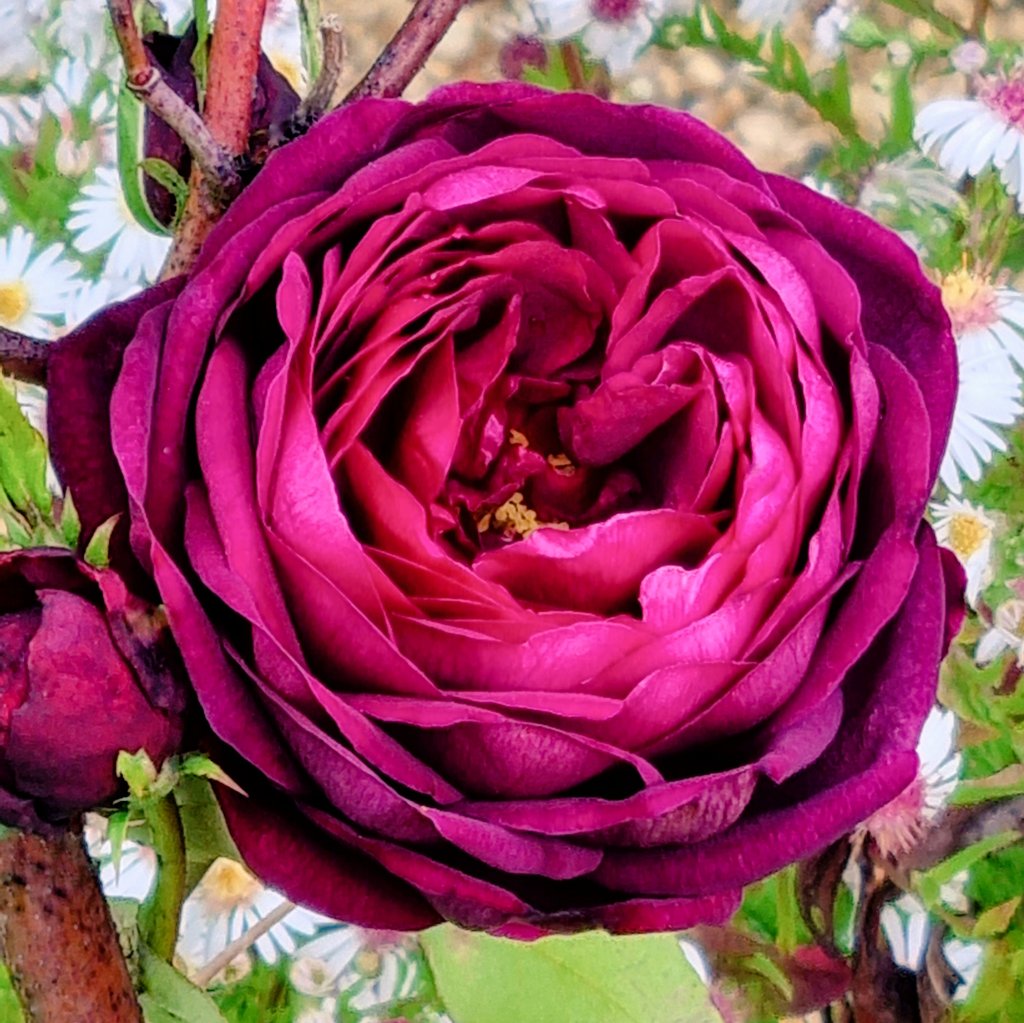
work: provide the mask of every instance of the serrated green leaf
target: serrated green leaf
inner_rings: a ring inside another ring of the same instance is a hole
[[[70,489],[65,494],[62,502],[59,526],[61,534],[68,547],[72,549],[77,548],[81,532],[81,522]]]
[[[96,568],[107,568],[109,564],[109,547],[112,534],[120,518],[120,512],[106,520],[97,527],[87,545],[83,557],[86,562]]]
[[[0,507],[0,518],[7,536],[15,547],[23,548],[32,546],[32,534],[26,527],[21,517],[7,508]]]
[[[117,755],[115,767],[117,775],[125,781],[132,796],[138,799],[148,798],[151,789],[158,779],[158,772],[148,753],[143,748],[133,753],[127,750],[121,750]]]
[[[704,985],[686,961],[675,937],[668,935],[613,937],[603,931],[520,943],[444,925],[425,932],[421,938],[442,1001],[455,1023],[507,1023],[521,1020],[533,1023],[565,1023],[576,1020],[600,1023],[721,1023]]]
[[[229,834],[221,811],[209,781],[199,776],[181,776],[174,792],[180,815],[185,838],[186,858],[186,891],[191,891],[216,859],[223,857],[241,861],[241,856]]]
[[[139,164],[143,156],[142,137],[145,107],[123,84],[118,93],[117,117],[118,167],[122,191],[127,207],[137,222],[146,230],[157,235],[168,235],[169,231],[155,219],[146,201]]]
[[[29,512],[34,509],[47,518],[52,512],[52,497],[47,484],[47,454],[45,440],[24,415],[12,387],[6,379],[0,378],[0,485],[15,508],[22,512]]]
[[[139,998],[147,1023],[227,1023],[211,997],[196,987],[174,968],[144,947],[140,953],[142,993]]]

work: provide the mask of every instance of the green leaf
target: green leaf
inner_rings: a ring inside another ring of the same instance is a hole
[[[208,66],[208,46],[210,35],[210,21],[207,0],[195,0],[194,5],[195,24],[197,33],[197,41],[191,61],[196,77],[200,111],[205,104],[205,98]]]
[[[1012,764],[989,776],[963,783],[960,789],[951,797],[950,802],[954,805],[973,805],[990,800],[1006,798],[1024,793],[1024,764]]]
[[[120,512],[106,520],[98,526],[87,544],[84,554],[84,558],[87,563],[97,568],[107,568],[109,564],[109,546],[112,533],[120,518]]]
[[[216,1004],[207,994],[196,987],[174,968],[144,947],[141,951],[141,978],[143,990],[139,999],[147,1023],[227,1023]]]
[[[154,234],[165,235],[170,234],[153,216],[146,201],[139,167],[142,156],[142,136],[145,107],[123,84],[118,95],[117,120],[117,134],[118,164],[121,186],[125,201],[131,214],[142,227]]]
[[[19,999],[15,993],[10,981],[9,975],[3,963],[0,961],[0,1019],[6,1023],[23,1023],[24,1019]]]
[[[917,889],[922,898],[930,905],[935,905],[939,900],[939,891],[942,886],[949,883],[955,875],[969,868],[992,853],[1015,843],[1022,837],[1018,831],[1007,831],[984,839],[953,855],[929,870],[915,875]]]
[[[145,158],[140,163],[141,170],[174,196],[175,210],[171,226],[172,230],[177,227],[184,210],[189,190],[188,184],[176,169],[168,162],[157,158]]]
[[[115,766],[117,775],[125,781],[133,797],[140,800],[148,798],[154,785],[158,778],[158,772],[152,760],[145,749],[139,749],[135,754],[123,749],[118,753]]]
[[[191,754],[182,759],[178,767],[179,774],[195,776],[217,782],[232,789],[243,796],[248,795],[224,770],[207,756],[203,754]]]
[[[677,939],[670,935],[613,937],[603,932],[547,938],[528,943],[502,939],[445,925],[425,932],[421,938],[442,1001],[455,1023],[508,1023],[514,1019],[539,1023],[565,1023],[576,1020],[591,1023],[721,1023],[705,987],[682,955]]]
[[[991,907],[980,914],[973,931],[973,937],[980,938],[992,937],[1004,933],[1008,928],[1022,900],[1022,896],[1018,895],[1013,898],[999,905]]]
[[[241,856],[229,834],[221,811],[209,781],[193,775],[181,777],[174,791],[178,806],[185,838],[186,858],[186,891],[191,891],[216,859],[226,857],[241,862]]]
[[[47,485],[47,454],[45,440],[25,417],[12,387],[5,379],[0,378],[0,485],[15,508],[22,512],[37,511],[47,518],[52,512],[52,496]]]
[[[320,18],[320,0],[299,0],[299,16],[301,32],[301,54],[303,65],[307,73],[309,82],[314,82],[319,74],[321,67],[321,43],[319,30]]]
[[[70,489],[65,494],[62,502],[59,525],[60,530],[65,542],[69,548],[75,549],[79,542],[81,531],[81,522]]]
[[[107,835],[111,848],[111,862],[117,875],[119,876],[121,853],[128,827],[130,816],[127,811],[118,811],[109,817],[107,827]]]

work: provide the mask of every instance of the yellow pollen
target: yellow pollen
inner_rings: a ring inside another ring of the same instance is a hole
[[[547,456],[547,461],[553,470],[560,475],[569,476],[575,474],[576,468],[569,457],[564,452]]]
[[[949,524],[949,545],[960,560],[965,562],[980,549],[989,537],[991,532],[988,526],[975,516],[963,513],[956,513],[951,518]]]
[[[261,885],[246,868],[237,862],[228,858],[220,857],[208,869],[199,886],[204,900],[215,913],[222,914],[237,908],[247,908],[254,903],[261,890]]]
[[[943,301],[952,322],[954,332],[958,337],[968,330],[991,324],[997,320],[996,293],[988,279],[971,272],[965,266],[943,278],[941,288]]]
[[[18,280],[10,282],[0,283],[0,325],[11,327],[15,326],[28,311],[30,304],[30,298],[28,290],[22,281]]]
[[[528,438],[518,430],[512,429],[509,432],[509,441],[512,445],[524,448],[529,448],[529,443]]]
[[[570,529],[567,522],[542,522],[538,520],[537,513],[525,504],[524,494],[515,491],[507,501],[490,513],[486,513],[477,520],[478,530],[482,533],[493,527],[502,532],[506,539],[512,539],[518,536],[525,539],[541,528],[555,528],[565,530]]]

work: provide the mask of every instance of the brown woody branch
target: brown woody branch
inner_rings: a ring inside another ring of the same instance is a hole
[[[189,106],[164,80],[158,68],[153,66],[141,38],[132,10],[131,0],[107,0],[112,23],[125,63],[127,88],[134,94],[157,116],[166,122],[183,140],[203,173],[215,185],[228,192],[235,192],[240,186],[239,174],[231,154],[217,142],[198,113]]]
[[[464,5],[465,0],[416,0],[411,12],[363,78],[351,91],[345,99],[346,104],[362,98],[371,97],[393,98],[400,96],[425,63]]]
[[[329,14],[321,18],[320,27],[322,54],[321,70],[308,95],[302,102],[296,115],[296,122],[307,125],[311,124],[329,108],[334,96],[345,58],[345,39],[341,20],[337,15]]]
[[[29,1023],[140,1023],[140,1011],[117,935],[95,873],[79,835],[69,831],[52,839],[26,833],[12,833],[0,839],[0,956],[6,964]]]
[[[250,134],[252,98],[260,54],[260,37],[268,0],[221,0],[212,37],[204,115],[205,126],[217,144],[223,147],[231,157],[240,158],[246,151]],[[194,168],[191,178],[189,198],[171,250],[161,276],[167,278],[186,272],[194,262],[205,239],[234,196],[235,190],[221,187]]]
[[[45,384],[47,362],[50,350],[49,343],[0,327],[0,368],[24,382],[38,384]]]

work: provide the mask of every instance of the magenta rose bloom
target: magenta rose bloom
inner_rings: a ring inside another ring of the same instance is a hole
[[[157,764],[175,749],[181,733],[184,690],[174,670],[174,653],[160,618],[129,593],[115,572],[94,569],[66,551],[45,548],[0,554],[0,823],[42,831],[110,798],[119,790],[115,767],[118,751],[145,749]]]
[[[224,800],[232,833],[253,869],[294,898],[339,918],[382,928],[420,928],[444,919],[509,933],[602,926],[618,933],[676,928],[727,917],[745,884],[827,845],[899,793],[916,776],[915,746],[959,604],[959,577],[921,520],[947,436],[956,385],[954,347],[939,296],[901,240],[868,219],[794,182],[760,173],[721,136],[684,113],[514,86],[454,85],[418,105],[371,99],[335,113],[274,155],[215,230],[190,276],[109,311],[62,344],[54,368],[54,455],[79,504],[106,516],[127,500],[132,528],[118,542],[155,581],[209,724],[251,796]]]

